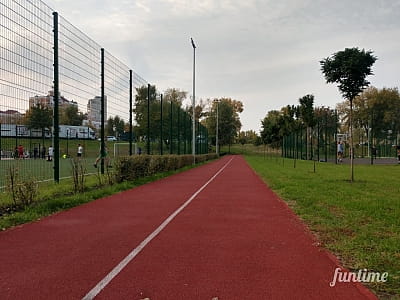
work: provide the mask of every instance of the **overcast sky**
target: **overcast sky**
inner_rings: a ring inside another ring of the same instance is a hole
[[[260,130],[260,122],[269,110],[278,109],[288,104],[296,104],[299,98],[307,94],[314,94],[316,105],[333,107],[342,100],[335,85],[327,85],[320,70],[320,60],[347,47],[356,47],[372,50],[378,59],[373,68],[374,75],[368,78],[378,88],[399,86],[400,70],[400,0],[268,0],[222,1],[200,0],[191,1],[177,0],[151,1],[137,0],[44,0],[47,4],[101,45],[162,92],[169,87],[179,88],[192,94],[192,76],[193,52],[189,37],[194,37],[196,45],[196,98],[230,97],[244,102],[244,111],[241,115],[243,130]]]

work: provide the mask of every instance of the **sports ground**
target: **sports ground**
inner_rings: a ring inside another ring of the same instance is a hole
[[[0,233],[0,292],[3,299],[220,299],[377,299],[369,290],[357,283],[340,283],[330,287],[335,268],[339,266],[338,260],[322,248],[304,225],[285,204],[264,183],[247,164],[241,156],[228,156],[211,163],[111,196],[59,213],[35,222],[13,228]]]

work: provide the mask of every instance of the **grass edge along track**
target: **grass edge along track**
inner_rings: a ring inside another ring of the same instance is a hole
[[[59,184],[52,182],[42,182],[39,186],[39,200],[21,210],[0,216],[0,230],[5,230],[11,227],[31,222],[61,211],[104,197],[114,194],[151,182],[209,163],[215,160],[210,160],[205,162],[199,163],[171,171],[163,172],[137,179],[133,181],[125,181],[121,183],[116,183],[112,185],[106,185],[99,187],[98,178],[94,175],[89,175],[85,176],[85,185],[86,189],[84,193],[72,194],[73,184],[71,178],[61,180]],[[6,201],[12,203],[4,189],[0,193],[0,203]]]
[[[245,157],[248,163],[279,196],[286,201],[295,212],[309,227],[319,240],[323,246],[335,254],[341,261],[343,266],[351,270],[367,269],[372,271],[389,273],[389,280],[385,283],[375,283],[366,285],[373,290],[383,299],[399,299],[400,291],[400,165],[380,166],[360,165],[355,168],[355,183],[349,183],[349,167],[345,165],[337,165],[329,163],[317,163],[314,174],[314,162],[298,160],[295,165],[293,159],[284,159],[278,156],[266,156],[246,153]]]

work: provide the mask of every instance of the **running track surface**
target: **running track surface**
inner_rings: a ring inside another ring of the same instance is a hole
[[[192,197],[192,201],[121,270],[103,287],[95,290],[96,299],[188,299],[222,300],[303,299],[376,299],[371,292],[359,284],[339,283],[333,288],[328,285],[338,264],[334,257],[319,247],[307,229],[284,203],[269,189],[240,156],[230,156],[200,167],[56,214],[39,221],[14,228],[0,233],[0,299],[82,299],[165,220],[188,200]],[[222,171],[210,183],[193,198],[193,194],[218,172]]]

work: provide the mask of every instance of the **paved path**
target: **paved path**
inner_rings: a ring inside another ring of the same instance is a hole
[[[35,222],[0,233],[0,299],[7,299],[109,299],[185,299],[226,300],[300,299],[376,299],[366,288],[350,283],[338,283],[333,289],[329,285],[337,264],[334,257],[318,247],[309,232],[286,205],[265,185],[240,156],[230,156],[209,164],[122,193],[98,200]]]

